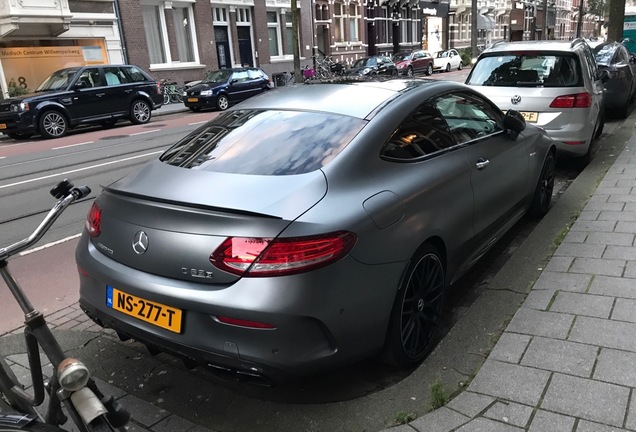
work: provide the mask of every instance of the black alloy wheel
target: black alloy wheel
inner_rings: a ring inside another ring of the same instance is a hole
[[[458,70],[459,70],[461,71],[463,67],[463,62],[460,61],[459,65],[458,66]]]
[[[535,217],[542,217],[549,211],[551,204],[553,194],[555,177],[555,169],[556,163],[554,154],[550,153],[546,158],[534,194],[530,209],[530,214]]]
[[[68,131],[68,123],[66,117],[61,112],[54,110],[48,110],[41,114],[39,121],[39,133],[45,138],[57,138],[65,136]]]
[[[437,331],[442,312],[445,290],[445,272],[439,253],[433,246],[427,244],[416,253],[410,265],[401,289],[397,293],[392,312],[386,348],[386,356],[389,363],[401,367],[412,367],[418,364],[426,355],[431,348]]]

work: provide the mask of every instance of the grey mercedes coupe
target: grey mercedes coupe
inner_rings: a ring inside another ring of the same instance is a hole
[[[80,305],[97,324],[114,329],[123,338],[133,338],[148,346],[152,352],[167,352],[198,363],[249,376],[275,379],[333,368],[381,353],[394,365],[415,367],[430,350],[447,289],[527,212],[540,217],[550,209],[555,171],[555,144],[541,129],[527,124],[516,110],[505,114],[482,95],[462,84],[423,79],[400,79],[387,81],[314,84],[286,87],[246,100],[192,132],[140,169],[103,188],[91,207],[76,253],[80,276]]]

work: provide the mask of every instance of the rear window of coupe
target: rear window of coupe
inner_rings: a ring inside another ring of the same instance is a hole
[[[261,175],[290,175],[307,173],[322,168],[338,155],[366,124],[364,120],[358,118],[325,113],[311,112],[264,110],[238,110],[225,112],[187,136],[162,154],[160,160],[165,163],[184,168],[226,173]]]

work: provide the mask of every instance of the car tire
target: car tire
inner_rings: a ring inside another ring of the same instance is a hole
[[[399,73],[397,69],[392,69],[391,72],[391,76],[396,77],[394,76],[398,76]]]
[[[533,217],[539,218],[544,216],[549,210],[551,206],[553,190],[554,190],[555,173],[556,161],[554,153],[550,152],[546,158],[543,165],[540,176],[537,183],[529,211],[529,214]]]
[[[628,117],[630,109],[631,102],[632,98],[628,97],[625,102],[623,106],[618,110],[618,114],[620,118],[624,119]]]
[[[451,68],[450,63],[447,63],[445,68],[445,72],[450,72]]]
[[[458,67],[458,71],[459,70],[461,71],[463,68],[463,64],[460,60]]]
[[[605,121],[605,109],[603,108],[602,107],[598,122],[596,130],[594,135],[593,138],[596,139],[600,137],[604,129]]]
[[[416,253],[411,260],[401,286],[396,295],[393,306],[384,351],[384,360],[390,364],[399,367],[413,367],[420,363],[432,348],[442,313],[445,290],[445,272],[441,255],[435,247],[426,242]]]
[[[195,112],[199,112],[201,109],[201,107],[189,107],[190,111]]]
[[[59,138],[65,136],[68,131],[68,121],[64,114],[56,110],[47,110],[41,114],[38,122],[39,132],[44,138]]]
[[[6,135],[15,140],[23,140],[31,138],[31,136],[34,134],[28,133],[6,133]]]
[[[406,75],[409,77],[412,77],[414,75],[413,70],[413,69],[410,65],[407,69]]]
[[[431,76],[433,73],[433,67],[430,63],[427,68],[425,73],[426,73],[427,76]]]
[[[229,100],[227,96],[223,94],[220,94],[217,98],[217,103],[216,103],[218,110],[223,111],[228,109],[229,105]]]
[[[144,124],[149,122],[151,117],[151,109],[149,103],[142,99],[137,99],[133,101],[130,110],[130,119],[133,124]]]

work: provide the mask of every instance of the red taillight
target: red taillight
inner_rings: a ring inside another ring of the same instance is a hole
[[[275,329],[276,327],[272,324],[259,322],[240,319],[224,316],[216,316],[217,320],[222,323],[244,327],[262,329]]]
[[[581,93],[577,94],[567,95],[556,97],[550,105],[551,108],[585,108],[590,107],[592,103],[592,99],[590,93]]]
[[[101,231],[101,209],[94,201],[88,213],[85,225],[87,230],[88,235],[91,237],[96,237],[100,235]]]
[[[340,259],[349,252],[355,243],[356,237],[352,232],[337,232],[316,236],[274,239],[262,238],[249,238],[231,237],[226,239],[210,256],[210,262],[218,268],[240,276],[253,277],[289,275],[303,272],[325,266]]]

